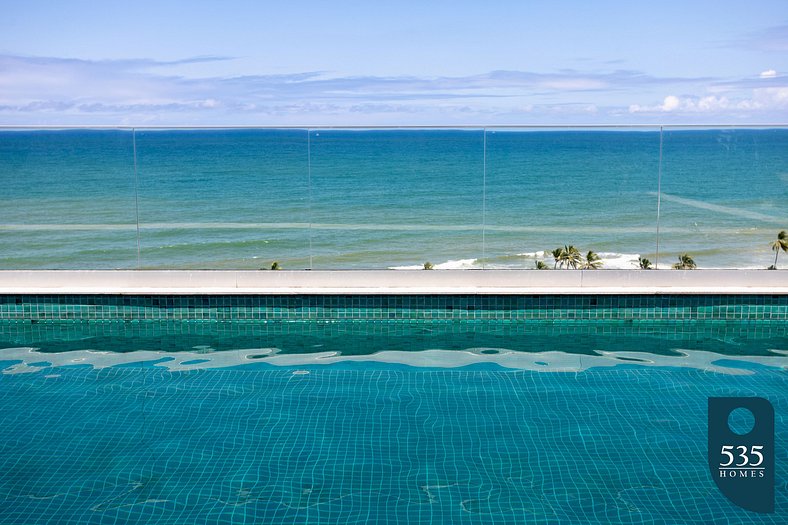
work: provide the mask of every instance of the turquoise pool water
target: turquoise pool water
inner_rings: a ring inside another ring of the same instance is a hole
[[[788,296],[436,297],[215,297],[0,296],[0,523],[784,523],[788,517],[788,468],[786,422],[788,407]],[[758,515],[735,507],[719,493],[709,473],[706,452],[706,403],[710,396],[762,396],[775,406],[776,450],[776,513]]]

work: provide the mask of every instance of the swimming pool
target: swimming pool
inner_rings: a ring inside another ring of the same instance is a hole
[[[788,464],[785,426],[788,403],[788,295],[431,296],[234,296],[0,295],[0,401],[3,407],[0,464],[0,523],[40,522],[63,523],[558,523],[784,523],[788,514]],[[710,396],[764,396],[775,406],[776,450],[776,513],[756,514],[737,508],[720,494],[709,475],[706,454],[706,402]]]

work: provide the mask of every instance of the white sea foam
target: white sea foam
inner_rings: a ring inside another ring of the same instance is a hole
[[[635,269],[639,268],[639,264],[638,260],[641,254],[609,252],[598,252],[603,269]],[[525,252],[518,255],[527,259],[542,260],[551,267],[555,261],[551,254],[545,251],[538,251],[536,252]]]
[[[478,259],[461,259],[459,260],[449,260],[445,262],[436,264],[433,265],[433,269],[439,270],[454,269],[468,269],[479,268]],[[423,264],[419,265],[409,265],[388,267],[389,269],[398,270],[419,270],[423,269]]]
[[[599,252],[598,254],[602,263],[602,268],[613,269],[635,269],[639,268],[639,261],[640,254],[615,253],[613,252]]]
[[[554,268],[555,260],[548,251],[536,251],[534,252],[525,252],[487,259],[484,263],[479,259],[464,259],[450,260],[440,263],[434,264],[433,268],[437,270],[458,269],[479,269],[483,267],[487,269],[534,269],[535,261],[543,261],[550,268]],[[597,252],[602,264],[601,269],[638,269],[641,254],[635,253],[603,252]],[[657,265],[652,259],[652,267],[660,270],[671,269],[676,260],[674,256],[667,259],[663,257]],[[388,268],[394,270],[423,270],[423,264],[389,266]],[[725,269],[734,267],[698,265],[697,269]],[[755,265],[735,266],[739,269],[762,269],[766,266]],[[580,253],[585,256],[585,251]]]
[[[535,259],[552,258],[546,251],[539,251],[535,252],[527,252],[516,254],[520,256],[531,259]]]
[[[435,269],[468,269],[477,267],[477,259],[462,259],[460,260],[451,260],[435,265]]]
[[[554,263],[553,257],[545,251],[519,253],[514,256],[501,257],[487,261],[483,266],[488,269],[520,269],[524,267],[531,268],[532,264],[524,264],[524,259],[528,261],[535,261],[540,260],[546,262],[551,268]],[[635,269],[639,267],[638,262],[639,254],[608,252],[600,252],[599,254],[604,269]],[[482,265],[480,259],[460,259],[456,260],[450,260],[440,263],[434,264],[433,268],[437,270],[456,269],[480,269]],[[388,269],[399,270],[423,270],[423,264],[392,266]]]

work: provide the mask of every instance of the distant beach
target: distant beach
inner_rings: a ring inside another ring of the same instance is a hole
[[[788,228],[788,130],[779,129],[665,130],[661,162],[659,130],[631,131],[385,130],[355,131],[307,130],[142,130],[0,131],[0,162],[4,194],[0,223],[0,268],[136,268],[269,268],[275,260],[285,269],[421,268],[429,261],[435,268],[534,268],[538,260],[553,268],[552,249],[569,244],[599,254],[603,268],[636,268],[639,256],[668,269],[681,253],[690,253],[700,268],[766,268],[774,260],[769,245],[779,230]]]

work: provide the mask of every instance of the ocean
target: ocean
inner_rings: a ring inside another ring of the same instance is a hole
[[[600,253],[604,268],[635,268],[639,255],[667,269],[681,253],[689,253],[700,268],[765,268],[775,261],[769,244],[788,223],[788,129],[641,129],[571,129],[353,130],[331,129],[105,130],[0,130],[0,269],[146,268],[267,269],[275,260],[283,269],[348,269],[421,268],[427,260],[437,268],[533,268],[539,259],[554,267],[549,251],[565,244]]]

